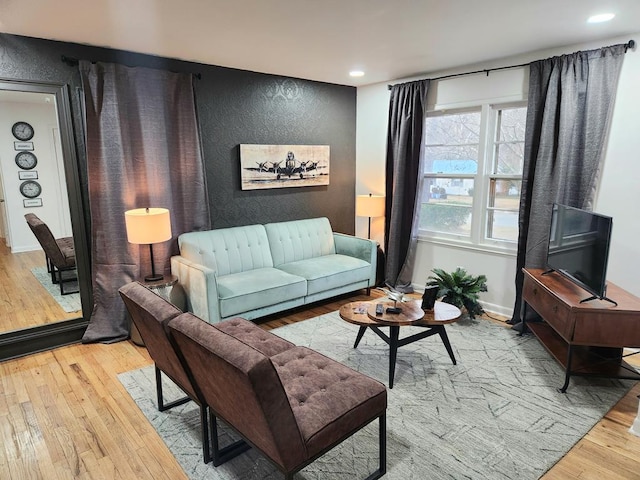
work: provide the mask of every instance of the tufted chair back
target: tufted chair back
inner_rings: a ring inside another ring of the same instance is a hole
[[[265,228],[268,239],[274,266],[317,257],[336,253],[333,234],[329,220],[323,217],[311,219],[266,224]]]

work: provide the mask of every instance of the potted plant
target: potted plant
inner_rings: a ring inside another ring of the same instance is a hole
[[[476,315],[484,314],[484,310],[478,301],[479,293],[487,291],[486,280],[486,275],[473,276],[467,273],[465,269],[458,267],[454,272],[449,273],[437,268],[431,271],[435,274],[428,277],[427,286],[437,286],[439,290],[437,295],[442,301],[465,309],[470,318],[474,319]]]

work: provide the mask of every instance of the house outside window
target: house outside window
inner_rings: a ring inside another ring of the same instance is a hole
[[[419,230],[421,237],[442,240],[446,242],[467,244],[500,249],[515,250],[518,234],[518,217],[524,150],[524,135],[526,119],[526,104],[491,105],[487,104],[468,109],[429,113],[425,121],[425,137]]]

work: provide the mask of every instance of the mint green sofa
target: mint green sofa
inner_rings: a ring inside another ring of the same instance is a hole
[[[333,232],[327,217],[303,220],[228,228],[181,234],[178,239],[180,255],[171,258],[171,272],[177,276],[186,293],[188,310],[211,323],[239,316],[249,320],[357,290],[375,286],[377,246],[374,241]]]

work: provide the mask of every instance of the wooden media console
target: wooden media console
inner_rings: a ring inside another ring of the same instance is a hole
[[[565,369],[565,382],[559,391],[566,392],[571,375],[609,377],[640,380],[640,374],[624,360],[623,347],[640,348],[640,299],[619,287],[609,282],[607,289],[607,297],[617,302],[617,306],[607,301],[596,299],[579,303],[590,295],[586,291],[556,272],[545,273],[544,269],[523,269],[524,274],[523,295],[524,302],[543,318],[545,322],[525,322],[524,332],[528,328],[539,340],[551,354]]]

